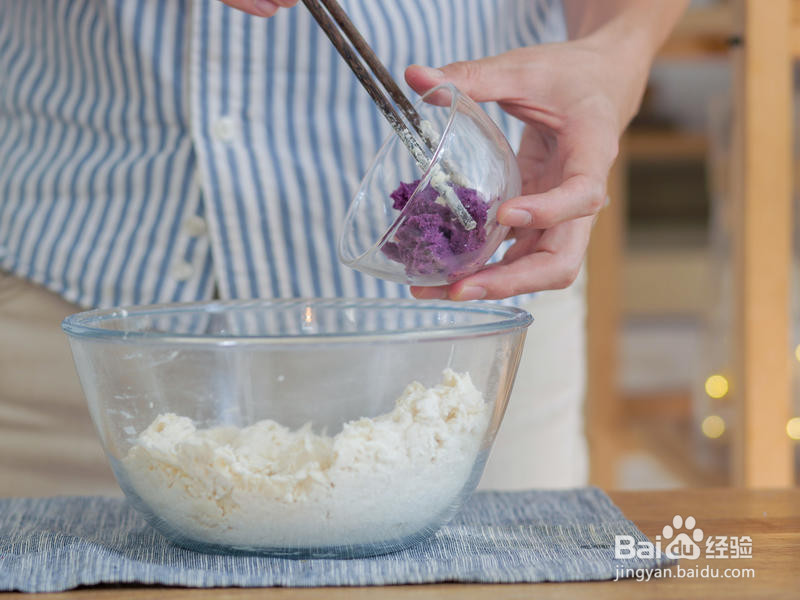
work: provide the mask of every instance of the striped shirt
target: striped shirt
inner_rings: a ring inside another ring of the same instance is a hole
[[[303,6],[281,11],[272,19],[254,18],[214,0],[0,0],[0,267],[43,286],[84,307],[209,299],[216,292],[222,298],[277,297],[407,297],[407,287],[366,276],[339,264],[336,251],[337,230],[369,162],[390,128]],[[439,65],[496,54],[516,47],[565,39],[565,29],[559,0],[343,0],[342,5],[399,82],[408,63]],[[492,105],[485,107],[516,146],[522,125]]]

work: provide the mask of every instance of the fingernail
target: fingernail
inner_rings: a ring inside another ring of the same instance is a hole
[[[510,227],[522,227],[530,225],[532,218],[530,212],[520,209],[510,209],[502,213],[502,216],[498,217],[498,221],[503,225]]]
[[[253,0],[254,7],[258,12],[267,16],[272,16],[280,7],[270,0]]]
[[[439,69],[430,67],[422,66],[421,68],[425,75],[433,79],[440,80],[446,77],[445,73]]]
[[[475,300],[479,300],[483,298],[487,295],[487,291],[483,287],[477,286],[465,286],[458,295],[456,299],[463,301]]]

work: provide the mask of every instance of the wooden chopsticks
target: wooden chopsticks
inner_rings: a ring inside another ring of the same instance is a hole
[[[347,16],[336,0],[303,0],[305,5],[340,54],[406,146],[413,145],[409,149],[422,168],[427,169],[427,152],[421,147],[419,139],[425,139],[420,129],[421,118],[392,77],[363,37]],[[406,116],[411,125],[415,130],[415,134],[411,133],[389,99],[385,96],[358,56],[361,56],[394,101]]]
[[[420,167],[425,172],[430,165],[430,154],[435,149],[437,141],[431,139],[423,130],[422,120],[416,110],[358,30],[353,24],[336,0],[302,0],[306,7],[346,62]],[[433,177],[431,184],[440,193],[465,229],[470,230],[476,226],[475,221],[449,186]],[[392,99],[412,128],[410,130],[403,118],[393,107]],[[377,81],[372,78],[364,63],[370,68]],[[382,85],[390,97],[385,96],[378,84]]]
[[[346,14],[336,0],[320,0],[348,38],[358,53],[363,58],[378,80],[403,113],[419,135],[427,142],[431,150],[435,150],[435,144],[431,145],[431,141],[427,140],[421,128],[421,118],[401,89],[358,30],[349,19]]]

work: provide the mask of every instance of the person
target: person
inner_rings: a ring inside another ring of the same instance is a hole
[[[0,24],[0,343],[0,496],[117,492],[93,430],[59,321],[82,307],[255,297],[341,296],[447,298],[457,301],[515,299],[536,316],[507,412],[481,485],[501,488],[574,486],[586,483],[587,464],[582,415],[584,356],[582,262],[594,220],[606,201],[605,180],[616,154],[619,136],[638,108],[653,55],[685,7],[687,0],[443,0],[343,1],[343,7],[393,73],[418,93],[447,80],[484,105],[517,148],[524,194],[503,204],[498,221],[512,227],[513,242],[499,262],[450,286],[412,289],[365,276],[338,263],[335,250],[336,226],[388,127],[306,10],[292,0],[100,1],[99,0],[4,2]]]

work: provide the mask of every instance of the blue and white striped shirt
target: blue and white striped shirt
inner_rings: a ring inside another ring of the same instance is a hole
[[[0,267],[42,285],[83,306],[100,306],[209,299],[216,288],[221,298],[324,296],[407,296],[407,287],[368,277],[339,264],[335,247],[339,225],[368,163],[390,128],[304,8],[283,9],[272,19],[254,18],[214,0],[0,0]],[[342,5],[399,82],[408,63],[438,65],[496,54],[515,47],[564,39],[565,31],[559,0],[343,0]],[[505,130],[512,144],[518,143],[521,125],[491,104],[485,108]]]

